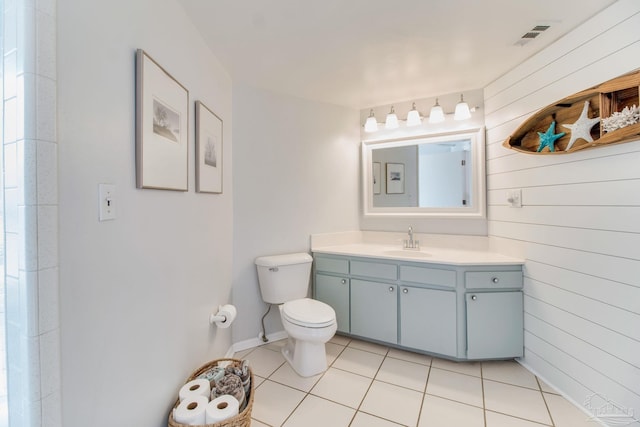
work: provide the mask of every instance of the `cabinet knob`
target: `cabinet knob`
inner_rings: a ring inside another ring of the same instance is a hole
[[[409,293],[408,292],[408,289],[407,288],[403,288],[402,292],[405,294]]]
[[[394,287],[392,286],[389,287],[389,292],[394,292]]]
[[[347,280],[345,279],[341,279],[341,284],[346,284],[347,282]]]
[[[495,284],[497,284],[499,282],[499,278],[498,277],[494,277],[490,280]]]
[[[477,296],[476,295],[472,295],[471,298],[472,302],[473,301],[477,300]]]

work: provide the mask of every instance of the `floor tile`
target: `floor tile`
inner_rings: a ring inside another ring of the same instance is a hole
[[[267,343],[261,346],[261,348],[265,348],[274,351],[279,352],[286,346],[287,340],[288,339],[280,339],[282,340],[272,341]]]
[[[401,425],[392,422],[372,415],[361,412],[357,412],[355,417],[350,426],[351,427],[400,427]]]
[[[266,424],[262,423],[261,422],[256,420],[252,418],[251,423],[251,427],[271,427]]]
[[[356,410],[309,394],[301,403],[291,415],[284,424],[283,427],[348,427],[356,411]]]
[[[265,381],[265,378],[258,376],[254,374],[253,377],[254,386],[253,384],[254,389],[258,387],[261,383]]]
[[[403,360],[426,365],[430,366],[432,361],[432,357],[426,355],[398,349],[390,348],[386,356],[390,357]]]
[[[255,390],[255,396],[252,411],[252,418],[268,425],[277,426],[281,425],[305,397],[305,393],[283,385],[267,380]]]
[[[538,378],[537,378],[540,388],[543,392],[547,393],[560,394],[554,388],[543,381],[542,379]]]
[[[590,414],[582,411],[576,407],[562,396],[555,394],[544,393],[544,397],[545,399],[555,426],[560,427],[587,427],[597,425],[597,423],[593,421],[589,421],[591,418]],[[633,426],[640,425],[640,423],[630,424]]]
[[[420,392],[424,392],[430,368],[427,366],[402,360],[387,357],[383,362],[375,378],[377,380],[412,389]]]
[[[472,406],[431,395],[425,395],[418,425],[418,427],[484,427],[484,418],[483,409],[478,407]]]
[[[488,380],[484,380],[485,409],[545,424],[552,424],[541,392],[534,390]]]
[[[372,378],[375,376],[384,358],[384,356],[370,352],[347,347],[334,362],[332,367],[342,369],[354,373]]]
[[[262,377],[267,378],[278,368],[285,362],[285,360],[281,353],[263,347],[259,347],[245,357],[249,362],[250,366],[253,371],[254,375],[258,375]]]
[[[255,350],[255,347],[251,347],[253,348],[246,349],[238,352],[234,352],[233,357],[234,358],[239,359],[243,359],[250,353],[254,350]]]
[[[506,383],[539,390],[538,383],[535,376],[521,365],[514,361],[493,361],[489,362],[482,362],[482,378]]]
[[[321,377],[323,375],[321,374],[310,377],[302,377],[296,373],[288,363],[285,363],[277,369],[269,378],[271,380],[294,388],[308,393]]]
[[[345,346],[336,344],[329,342],[325,344],[327,361],[327,365],[330,366],[345,348]]]
[[[431,368],[427,385],[426,393],[437,396],[483,408],[482,387],[482,382],[480,378],[451,371],[444,370],[436,368]]]
[[[348,345],[351,340],[351,338],[344,336],[335,334],[328,342],[332,343],[345,346]]]
[[[389,350],[390,349],[386,346],[370,342],[359,340],[352,340],[348,345],[348,347],[366,351],[382,355],[386,355]]]
[[[311,393],[317,396],[354,408],[358,408],[364,397],[372,381],[370,378],[333,368],[329,368],[315,386],[312,388]]]
[[[444,359],[437,358],[433,358],[431,366],[436,368],[443,369],[469,375],[480,377],[481,375],[481,364],[478,362],[460,362],[452,361]]]
[[[374,380],[359,410],[403,425],[413,426],[417,423],[422,402],[423,394],[418,392],[394,385]]]
[[[545,425],[513,417],[503,414],[496,413],[491,411],[485,411],[486,423],[486,427],[541,427]]]

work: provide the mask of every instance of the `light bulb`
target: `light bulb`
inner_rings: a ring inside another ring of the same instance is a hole
[[[415,103],[413,103],[412,110],[409,111],[407,116],[406,125],[409,126],[417,126],[421,124],[422,120],[419,113],[416,108]]]
[[[390,112],[387,114],[385,124],[385,129],[395,129],[399,127],[398,119],[396,114],[395,113],[394,108],[392,105]]]
[[[454,120],[465,120],[470,118],[471,116],[470,110],[468,104],[463,100],[463,96],[461,93],[461,98],[460,102],[456,105],[455,109]]]
[[[364,131],[370,133],[370,132],[374,132],[378,130],[378,124],[373,112],[373,109],[370,109],[370,114],[365,123],[364,127]]]
[[[443,108],[439,105],[437,97],[436,102],[434,106],[431,108],[429,118],[429,123],[439,123],[444,121],[445,119]]]

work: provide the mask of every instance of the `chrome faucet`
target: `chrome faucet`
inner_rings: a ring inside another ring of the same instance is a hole
[[[409,239],[404,241],[403,247],[404,249],[408,249],[419,250],[419,241],[413,239],[413,230],[411,226],[410,226],[408,230],[408,233]]]

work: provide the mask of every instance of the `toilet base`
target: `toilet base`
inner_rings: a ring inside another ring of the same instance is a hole
[[[282,354],[285,359],[298,375],[305,377],[309,377],[323,373],[327,369],[326,350],[324,342],[311,342],[298,340],[289,336],[286,344],[282,349]]]

